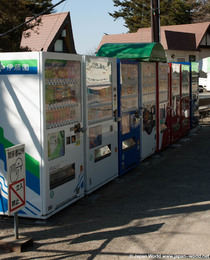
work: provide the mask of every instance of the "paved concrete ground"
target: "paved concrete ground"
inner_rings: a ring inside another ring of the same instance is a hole
[[[9,260],[16,259],[85,259],[89,260],[94,259],[178,259],[196,258],[201,259],[210,258],[210,146],[210,128],[207,121],[203,122],[203,126],[198,128],[189,135],[158,154],[147,159],[137,168],[119,179],[115,180],[88,196],[70,206],[46,221],[41,221],[26,219],[19,219],[20,234],[33,237],[34,245],[25,249],[23,253],[14,253],[0,252],[0,258]],[[13,218],[0,217],[0,237],[10,236],[13,232]]]

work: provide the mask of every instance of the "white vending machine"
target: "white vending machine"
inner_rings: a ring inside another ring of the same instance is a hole
[[[85,126],[84,124],[85,132],[85,192],[88,194],[118,176],[118,123],[116,122],[117,112],[117,69],[116,60],[117,59],[91,56],[84,56],[84,76],[85,80],[84,85],[84,105],[85,107],[84,112]]]
[[[6,178],[7,172],[16,169],[6,169],[6,164],[5,149],[14,145],[21,144],[25,144],[26,158],[26,207],[19,211],[20,216],[36,218],[47,218],[61,209],[82,197],[84,194],[84,166],[83,145],[84,139],[81,130],[83,126],[82,108],[83,110],[82,95],[83,88],[82,79],[82,57],[77,55],[37,52],[21,53],[0,53],[0,101],[2,107],[0,121],[0,182],[1,186],[0,195],[0,214],[7,214],[8,187]]]
[[[140,107],[143,121],[141,125],[141,146],[140,144],[141,150],[140,159],[142,160],[154,153],[155,153],[156,149],[156,62],[141,62],[141,72],[140,76],[141,88],[141,103]]]

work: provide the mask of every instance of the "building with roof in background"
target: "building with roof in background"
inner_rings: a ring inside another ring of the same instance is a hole
[[[198,61],[206,57],[210,57],[210,22],[203,22],[205,23],[185,24],[181,25],[161,26],[160,31],[160,40],[166,53],[167,61],[176,62]],[[144,43],[151,42],[151,28],[140,28],[137,32],[133,33],[121,34],[108,35],[104,35],[97,49],[97,52],[101,46],[106,43]]]
[[[70,14],[68,11],[63,13],[48,14],[40,17],[41,19],[40,23],[36,26],[23,32],[20,47],[26,49],[29,51],[38,51],[55,52],[68,53],[72,53],[76,54],[75,46],[74,41],[71,23]],[[35,24],[35,21],[30,22]]]

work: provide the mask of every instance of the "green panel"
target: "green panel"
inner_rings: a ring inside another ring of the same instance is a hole
[[[199,72],[199,70],[198,63],[196,62],[191,62],[192,70],[192,71]]]
[[[37,67],[37,60],[35,59],[31,59],[29,60],[0,60],[1,64],[1,66],[5,66],[12,65],[14,67],[16,66],[14,65],[18,65],[22,66],[26,64],[30,66],[31,67]]]
[[[26,169],[30,171],[32,174],[38,178],[40,178],[39,162],[32,157],[26,153],[25,156]]]
[[[3,128],[0,127],[0,142],[4,147],[5,149],[10,147],[13,146],[15,145],[9,141],[8,140],[4,138],[4,133]]]
[[[165,62],[167,61],[166,57],[165,52],[162,45],[159,43],[109,43],[102,45],[97,54],[97,56],[110,57],[114,57],[120,59],[134,59],[142,61],[158,61]]]
[[[190,70],[190,66],[188,65],[182,65],[182,71],[185,70],[183,71],[188,71],[189,72]]]
[[[32,157],[26,153],[25,156],[26,169],[31,173],[38,178],[40,178],[39,162]],[[3,128],[0,127],[0,144],[2,144],[4,148],[5,149],[14,146],[14,144],[9,141],[5,138],[4,137],[4,133]]]

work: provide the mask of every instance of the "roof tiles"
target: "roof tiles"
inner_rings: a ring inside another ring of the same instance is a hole
[[[27,47],[32,51],[42,51],[40,50],[47,51],[50,45],[53,41],[56,35],[63,24],[65,20],[69,14],[69,12],[64,12],[66,13],[60,13],[44,15],[41,17],[41,21],[39,25],[34,27],[33,29],[29,29],[23,33],[22,39],[21,42],[21,47]],[[25,37],[25,36],[28,32],[30,36],[31,37]]]
[[[160,32],[161,43],[166,51],[168,49],[179,50],[197,50],[202,39],[206,32],[210,26],[210,22],[203,22],[205,23],[185,24],[181,25],[161,26],[161,34]],[[135,33],[120,34],[110,35],[104,35],[98,47],[99,50],[100,46],[106,43],[132,43],[130,42],[136,43],[151,42],[151,28],[141,28]]]

